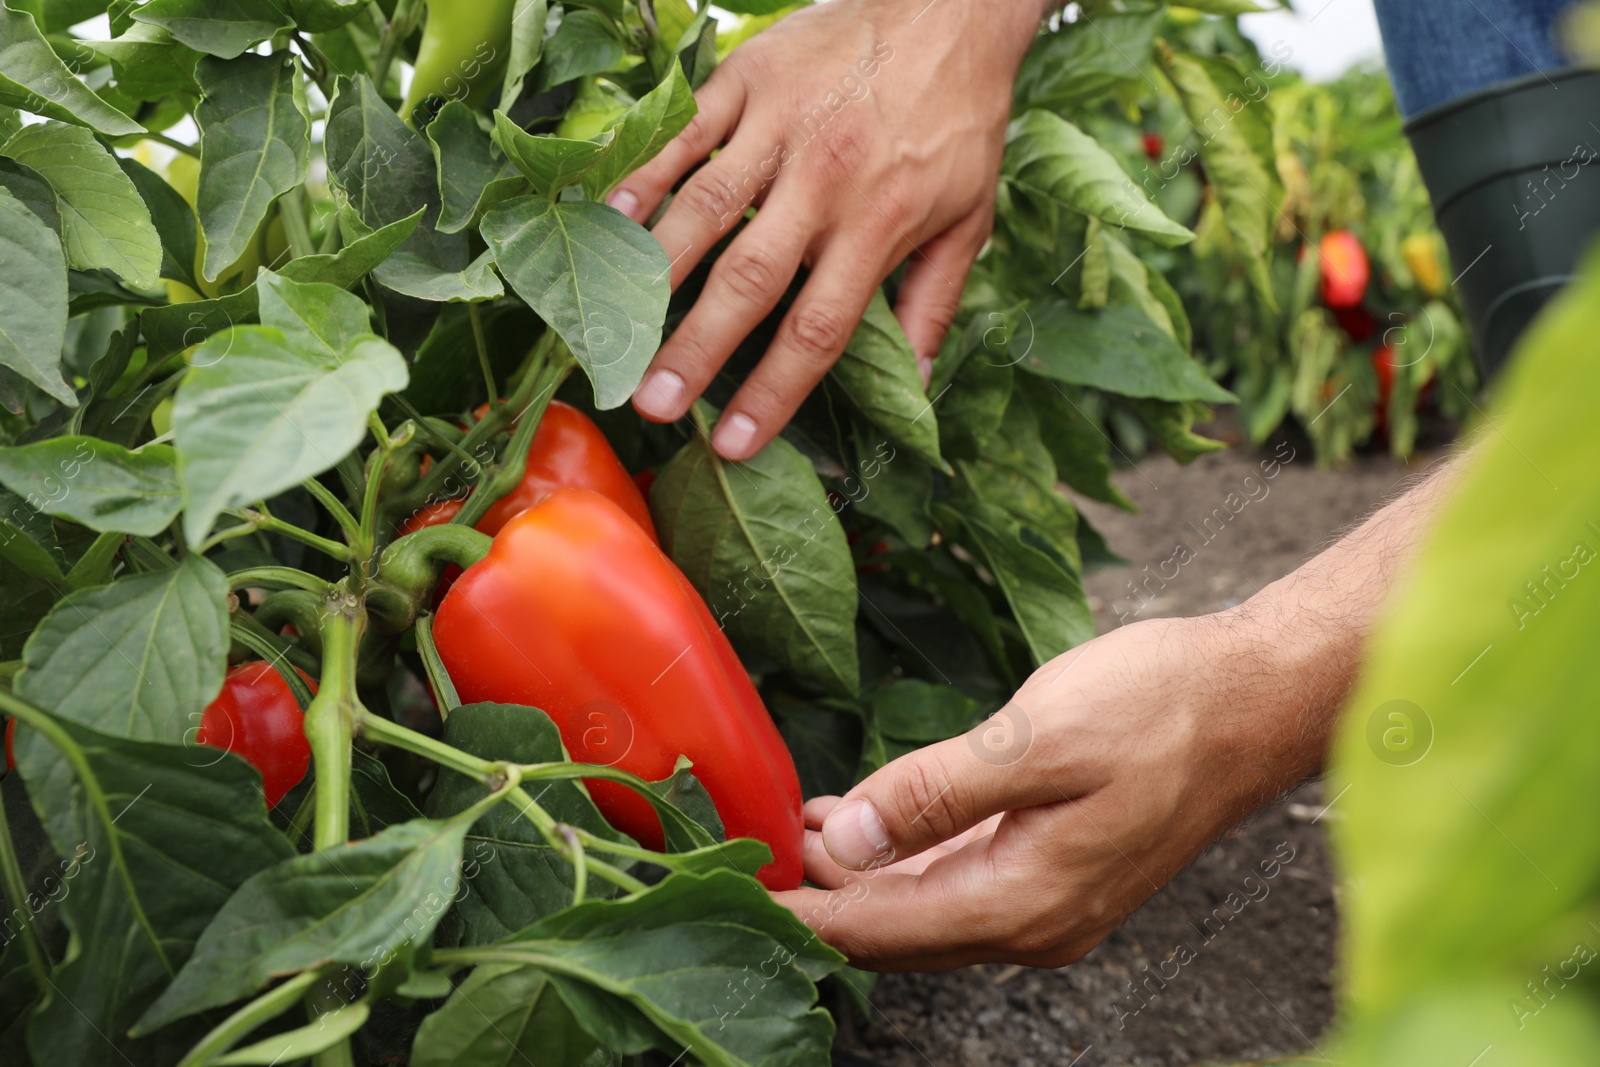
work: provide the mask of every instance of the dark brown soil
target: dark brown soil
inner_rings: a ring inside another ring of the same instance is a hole
[[[1183,1065],[1256,1059],[1311,1050],[1332,1021],[1337,918],[1331,870],[1320,824],[1321,788],[1313,783],[1257,814],[1199,858],[1082,962],[1056,972],[985,966],[942,975],[885,975],[872,993],[870,1020],[845,1012],[839,1048],[886,1067],[1108,1067],[1112,1065]],[[1247,506],[1136,617],[1180,616],[1208,612],[1236,603],[1299,565],[1422,471],[1434,456],[1414,458],[1409,465],[1367,456],[1340,470],[1318,470],[1304,444]],[[1142,567],[1164,560],[1227,495],[1237,491],[1270,452],[1231,449],[1182,468],[1161,456],[1119,473],[1117,483],[1142,509],[1137,516],[1088,502],[1082,510],[1131,566],[1091,574],[1086,583],[1102,632],[1135,609],[1126,584]],[[1257,897],[1226,923],[1200,927],[1230,893],[1246,894]],[[1152,978],[1141,1002],[1128,986],[1159,970],[1176,975],[1161,988]],[[1272,880],[1260,880],[1260,863],[1293,855]]]

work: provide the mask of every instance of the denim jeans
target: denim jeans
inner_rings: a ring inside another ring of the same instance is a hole
[[[1390,75],[1401,112],[1408,120],[1419,112],[1498,82],[1564,66],[1553,31],[1557,17],[1573,0],[1375,0]]]

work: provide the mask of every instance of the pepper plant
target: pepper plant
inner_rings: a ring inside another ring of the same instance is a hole
[[[433,630],[442,568],[478,566],[495,542],[474,528],[525,481],[543,415],[556,397],[595,418],[630,471],[655,477],[649,504],[661,545],[738,649],[793,753],[807,794],[840,790],[899,751],[970,728],[1039,664],[1093,635],[1081,570],[1109,553],[1057,485],[1116,503],[1109,427],[1138,426],[1182,459],[1214,446],[1191,432],[1204,405],[1230,399],[1190,356],[1185,310],[1153,263],[1193,237],[1132,183],[1112,152],[1066,115],[1160,77],[1198,113],[1230,95],[1239,69],[1161,43],[1162,9],[1113,5],[1044,27],[1020,83],[999,196],[1001,220],[927,391],[886,298],[874,301],[837,367],[782,438],[744,465],[720,460],[706,434],[772,328],[759,329],[682,426],[646,425],[623,407],[705,271],[672,294],[662,248],[603,196],[686,125],[720,48],[712,10],[628,0],[462,2],[403,0],[0,0],[0,710],[15,721],[17,772],[4,780],[0,881],[8,907],[0,972],[0,1046],[7,1064],[354,1062],[600,1064],[653,1049],[711,1064],[824,1064],[833,1029],[814,985],[844,962],[753,879],[772,854],[762,841],[732,840],[692,765],[650,782],[611,765],[573,763],[554,721],[535,707],[457,700],[483,679],[451,676]],[[216,735],[230,714],[214,706],[231,664],[266,663],[302,710],[311,766],[269,812],[258,771]],[[662,825],[660,848],[646,848],[603,819],[583,780],[632,789]],[[721,48],[792,10],[737,0]],[[610,639],[627,648],[637,621],[618,612]],[[642,698],[626,717],[683,715]],[[598,581],[624,561],[587,559]]]

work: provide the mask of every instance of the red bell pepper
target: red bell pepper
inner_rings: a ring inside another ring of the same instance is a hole
[[[736,655],[699,595],[635,520],[609,499],[585,489],[561,489],[505,524],[483,560],[467,569],[443,599],[433,624],[437,649],[463,702],[492,701],[539,707],[554,720],[574,761],[618,766],[651,781],[667,778],[683,754],[717,806],[729,837],[755,837],[771,846],[775,859],[758,876],[770,889],[794,889],[801,879],[802,820],[800,787],[793,759]],[[651,848],[662,847],[662,829],[654,809],[630,789],[612,781],[587,780],[592,797],[609,822]]]
[[[1324,235],[1319,245],[1322,297],[1327,307],[1334,310],[1356,308],[1363,301],[1370,281],[1371,271],[1369,259],[1358,238],[1348,230],[1333,230]]]
[[[221,694],[204,710],[195,738],[198,743],[232,752],[248,761],[262,774],[266,806],[271,809],[304,778],[310,761],[310,747],[304,732],[304,717],[292,691],[274,667],[263,661],[252,661],[228,670]],[[317,687],[304,672],[299,672],[314,693]]]
[[[611,499],[655,541],[656,534],[646,501],[600,429],[581,410],[552,399],[539,425],[527,458],[526,473],[518,486],[492,506],[474,528],[494,536],[518,513],[534,506],[557,489],[574,486],[591,490]],[[450,521],[460,510],[463,500],[438,501],[421,509],[402,525],[398,536]]]

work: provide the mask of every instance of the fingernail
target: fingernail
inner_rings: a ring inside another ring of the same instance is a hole
[[[721,419],[713,437],[713,444],[717,451],[727,458],[738,460],[748,458],[748,453],[757,433],[758,427],[754,420],[741,412]]]
[[[606,201],[608,205],[637,222],[636,216],[639,206],[639,201],[636,195],[629,191],[622,189],[617,189],[609,194]]]
[[[918,355],[917,360],[918,369],[925,390],[930,386],[933,369],[933,358],[925,357]]]
[[[686,392],[684,380],[674,371],[662,369],[650,373],[639,386],[634,397],[635,406],[643,414],[649,417],[665,420],[675,420],[681,416]]]
[[[858,870],[886,862],[892,855],[892,849],[884,823],[871,802],[864,799],[845,801],[835,808],[825,821],[822,833],[824,845],[832,858],[843,867]]]

